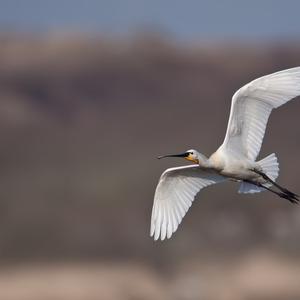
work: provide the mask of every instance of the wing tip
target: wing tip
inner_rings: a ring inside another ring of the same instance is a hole
[[[155,228],[154,224],[151,228],[150,233],[150,237],[154,239],[154,241],[158,241],[159,240],[163,241],[167,239],[170,239],[175,231],[177,230],[175,229],[174,231],[170,231],[165,234],[158,228]]]

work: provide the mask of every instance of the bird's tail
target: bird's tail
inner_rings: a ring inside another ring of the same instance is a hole
[[[258,163],[261,167],[264,174],[265,174],[271,179],[274,181],[275,181],[279,174],[279,164],[276,155],[273,153],[263,159],[259,161],[258,162]]]
[[[279,172],[279,163],[278,163],[276,155],[273,153],[258,162],[262,169],[262,172],[268,176],[268,177],[274,181],[275,181],[278,176]],[[242,182],[239,189],[238,193],[258,193],[265,190],[264,188],[255,185],[247,182]],[[270,187],[272,186],[272,183],[266,183],[265,186]]]
[[[277,178],[279,170],[277,159],[275,155],[276,154],[272,154],[267,157],[259,162],[263,170],[262,172],[257,170],[255,172],[262,176],[268,183],[263,184],[263,187],[272,192],[276,194],[282,198],[289,200],[291,203],[295,204],[299,204],[300,200],[298,195],[281,186],[275,182],[276,177]],[[279,191],[276,191],[270,188],[273,184]]]

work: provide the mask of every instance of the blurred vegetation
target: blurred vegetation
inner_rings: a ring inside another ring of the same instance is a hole
[[[238,195],[236,183],[230,183],[203,190],[172,240],[155,244],[149,236],[149,226],[154,189],[160,175],[165,168],[186,163],[178,160],[156,161],[157,155],[195,148],[208,155],[217,149],[223,138],[228,120],[231,98],[235,90],[256,77],[279,70],[300,65],[300,43],[264,44],[259,45],[236,43],[221,44],[215,43],[181,45],[155,35],[141,36],[127,40],[117,40],[101,37],[86,37],[74,35],[51,35],[47,36],[2,34],[0,38],[0,257],[1,263],[40,261],[132,261],[150,265],[154,269],[168,273],[181,264],[191,264],[195,260],[202,262],[208,259],[217,261],[254,253],[258,248],[291,258],[299,267],[300,241],[300,212],[298,208],[268,193],[256,195]],[[261,157],[275,151],[278,155],[281,169],[279,182],[299,194],[299,171],[300,127],[298,114],[300,105],[295,100],[272,114],[266,134]],[[177,299],[197,299],[191,295]]]

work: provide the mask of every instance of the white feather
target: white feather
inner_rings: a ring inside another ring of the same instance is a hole
[[[273,153],[263,159],[259,161],[258,162],[258,163],[261,167],[264,173],[274,181],[275,181],[278,176],[279,172],[279,163],[278,163],[276,155]],[[262,188],[250,183],[246,182],[242,182],[238,191],[238,193],[258,193],[262,191],[265,191],[267,189]],[[263,184],[268,187],[272,187],[272,184],[268,183]]]
[[[195,150],[188,150],[183,157],[189,157],[194,161],[198,161],[199,165],[185,166],[166,170],[162,175],[155,192],[151,223],[151,234],[155,240],[169,238],[175,232],[193,201],[197,193],[204,187],[223,181],[228,178],[242,181],[239,192],[244,193],[256,193],[262,190],[260,183],[257,178],[253,177],[253,169],[259,165],[266,174],[273,180],[277,178],[279,169],[276,156],[272,154],[260,161],[255,161],[260,150],[269,116],[273,109],[300,95],[300,66],[268,75],[254,80],[237,91],[233,96],[228,126],[224,142],[214,154],[208,159],[203,155]],[[271,183],[265,182],[263,186],[270,187]]]
[[[166,237],[169,238],[175,232],[192,203],[196,195],[202,188],[226,180],[223,176],[218,175],[207,170],[203,170],[197,165],[191,165],[175,168],[167,169],[161,176],[155,192],[153,208],[152,207],[151,228],[150,233],[156,241],[159,237],[163,241]]]
[[[300,93],[300,67],[295,68],[289,69],[271,74],[254,80],[237,91],[232,98],[232,102],[229,121],[225,138],[221,147],[244,155],[254,162],[260,150],[266,127],[269,116],[273,108],[276,108],[299,95]]]

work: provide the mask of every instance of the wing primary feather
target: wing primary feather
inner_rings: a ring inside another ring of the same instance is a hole
[[[167,220],[166,205],[164,205],[163,208],[163,219],[161,225],[161,240],[164,240],[166,235],[167,225]]]
[[[154,240],[170,238],[177,229],[182,220],[192,203],[197,193],[204,187],[225,180],[225,178],[202,170],[198,165],[190,165],[192,166],[187,166],[169,169],[164,172],[161,177],[155,192],[151,221],[150,235],[154,236]]]

